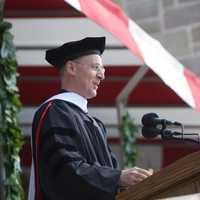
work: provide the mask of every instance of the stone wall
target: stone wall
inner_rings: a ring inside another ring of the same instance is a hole
[[[200,0],[120,0],[114,0],[121,5],[126,12],[128,16],[138,23],[143,29],[153,37],[159,40],[167,50],[179,60],[187,67],[194,72],[200,77]]]

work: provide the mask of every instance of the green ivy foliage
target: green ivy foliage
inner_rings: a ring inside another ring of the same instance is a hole
[[[1,21],[0,24],[0,147],[1,153],[3,156],[3,163],[2,165],[4,169],[0,169],[4,171],[5,176],[3,182],[3,188],[5,200],[24,200],[24,195],[22,187],[20,175],[21,175],[20,161],[19,156],[19,152],[23,142],[23,140],[17,116],[21,105],[19,97],[18,89],[16,85],[17,77],[17,65],[15,49],[13,42],[13,37],[9,30],[11,27],[11,23]]]
[[[136,138],[135,133],[136,135],[137,130],[137,126],[134,123],[134,118],[133,120],[128,112],[122,117],[121,133],[122,135],[122,141],[123,151],[124,157],[123,155],[123,160],[125,167],[131,167],[135,166],[135,162],[137,157]]]

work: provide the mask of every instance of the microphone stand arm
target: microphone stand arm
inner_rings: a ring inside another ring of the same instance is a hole
[[[200,138],[199,133],[187,133],[171,132],[166,134],[164,131],[162,134],[161,132],[161,135],[162,139],[167,140],[176,140],[181,141],[179,140],[191,142],[193,143],[200,144]],[[183,136],[197,136],[197,138],[186,138]],[[177,136],[181,136],[182,137],[177,137]]]

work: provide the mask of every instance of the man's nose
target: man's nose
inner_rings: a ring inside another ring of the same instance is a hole
[[[104,80],[105,78],[105,69],[100,69],[99,71],[98,69],[97,76],[100,80]]]

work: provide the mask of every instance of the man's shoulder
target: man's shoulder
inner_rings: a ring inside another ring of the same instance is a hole
[[[43,116],[46,116],[51,115],[55,117],[59,115],[60,114],[64,114],[64,113],[66,114],[70,112],[70,114],[72,114],[71,109],[72,111],[72,107],[68,104],[69,103],[62,100],[59,100],[55,99],[44,103],[39,106],[35,112],[34,117],[34,119],[37,119]]]
[[[45,130],[48,130],[50,128],[60,127],[61,128],[68,128],[72,129],[77,126],[76,125],[77,121],[81,121],[76,119],[78,115],[77,112],[73,105],[70,105],[70,103],[60,100],[53,100],[42,104],[42,105],[36,112],[34,116],[33,123],[33,127],[37,127],[41,120],[42,122],[43,120],[43,125],[45,128]]]
[[[74,111],[78,110],[75,108],[78,107],[74,104],[73,103],[58,99],[53,99],[53,100],[46,102],[40,105],[36,111],[36,113],[40,113],[43,112],[48,106],[50,111],[50,109],[52,110],[56,109],[58,111],[70,111],[74,110]]]

